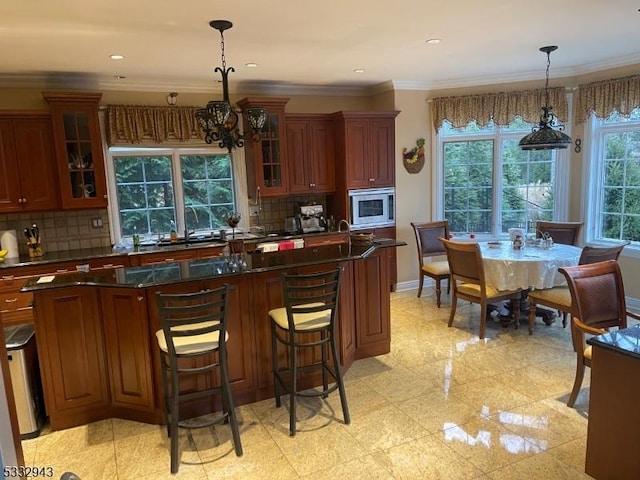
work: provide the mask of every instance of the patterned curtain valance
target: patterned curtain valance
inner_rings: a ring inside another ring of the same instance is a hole
[[[474,119],[480,127],[485,127],[492,121],[498,125],[508,125],[518,116],[522,117],[524,121],[538,124],[540,119],[541,108],[546,102],[545,89],[494,93],[486,94],[462,96],[442,97],[433,99],[432,106],[432,116],[436,132],[446,119],[457,129],[465,126]],[[564,87],[549,88],[549,103],[553,108],[553,112],[561,122],[566,122],[568,118],[568,106]]]
[[[194,113],[197,107],[175,107],[120,105],[108,105],[106,111],[106,128],[108,145],[127,145],[144,143],[187,142],[194,140],[204,141],[204,136],[198,124]]]
[[[592,113],[597,117],[603,119],[608,117],[615,111],[623,115],[629,115],[634,108],[640,107],[640,75],[595,82],[579,86],[577,95],[576,118],[578,122],[582,123],[587,120]]]

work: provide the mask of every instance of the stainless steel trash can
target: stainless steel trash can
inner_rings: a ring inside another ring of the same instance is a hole
[[[36,438],[40,434],[46,416],[44,405],[35,338],[34,327],[30,324],[5,327],[4,331],[8,360],[18,419],[19,429],[22,439]]]

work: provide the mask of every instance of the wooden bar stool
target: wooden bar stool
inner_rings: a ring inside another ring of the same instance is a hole
[[[228,422],[231,428],[236,455],[243,455],[228,374],[226,343],[228,336],[226,325],[227,297],[227,285],[221,288],[186,294],[156,294],[162,328],[155,333],[161,353],[162,370],[165,404],[165,419],[171,443],[171,473],[177,473],[179,465],[179,457],[178,446],[179,428],[201,428]],[[224,412],[220,417],[195,422],[180,420],[180,402],[215,395],[220,395]],[[206,389],[184,393],[180,393],[180,380],[185,377],[206,374],[212,379],[216,371],[218,381]]]
[[[296,436],[296,397],[313,397],[320,396],[324,398],[337,389],[339,392],[345,425],[350,423],[350,418],[341,370],[336,338],[336,317],[342,269],[338,268],[329,272],[306,275],[283,275],[283,287],[285,306],[268,312],[271,319],[272,356],[276,407],[282,406],[280,396],[284,393],[290,394],[290,436]],[[322,376],[322,391],[298,391],[298,373],[320,369]],[[299,366],[300,351],[320,347],[322,362]],[[278,344],[286,345],[288,353],[288,364],[284,367],[279,367],[278,356]],[[328,375],[332,377],[333,385],[329,386]],[[329,348],[331,352],[332,362],[329,361]]]

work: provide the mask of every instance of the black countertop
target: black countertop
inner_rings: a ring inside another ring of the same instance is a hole
[[[588,344],[605,348],[626,355],[632,356],[640,359],[640,324],[628,328],[610,332],[587,339]]]
[[[223,246],[227,243],[218,239],[213,239],[209,241],[195,241],[187,244],[181,243],[160,246],[156,244],[142,246],[135,251],[131,249],[115,250],[109,247],[102,247],[60,251],[56,252],[47,252],[41,257],[31,258],[23,254],[18,258],[9,259],[5,258],[4,261],[0,261],[0,270],[6,268],[41,265],[69,261],[78,261],[127,255],[128,256],[138,255],[147,253],[186,250],[219,246]],[[338,234],[343,232],[320,232],[297,235],[287,235],[269,236],[244,239],[247,243],[275,242],[297,238],[307,238],[315,236]]]
[[[252,274],[281,269],[355,260],[365,258],[380,248],[394,247],[406,245],[406,243],[393,241],[366,247],[350,246],[346,244],[330,245],[266,253],[256,252],[250,254],[238,255],[201,260],[190,260],[161,264],[68,274],[55,276],[48,282],[42,282],[46,277],[33,278],[26,283],[21,291],[34,291],[78,285],[109,287],[142,288],[222,277]]]

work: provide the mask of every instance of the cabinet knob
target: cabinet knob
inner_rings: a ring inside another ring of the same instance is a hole
[[[107,199],[108,197],[108,195],[106,194],[102,196],[104,197],[102,198]]]
[[[19,204],[21,204],[23,200],[22,198],[19,198],[18,201]]]
[[[27,199],[25,198],[22,199],[23,203],[27,203]]]
[[[17,297],[15,298],[9,299],[5,299],[5,302],[8,303],[14,303],[18,301]]]
[[[144,300],[144,296],[137,296],[137,301],[142,301]]]

